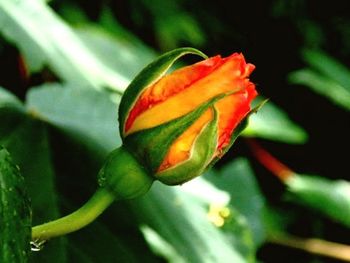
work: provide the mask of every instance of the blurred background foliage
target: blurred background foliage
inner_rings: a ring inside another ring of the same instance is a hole
[[[30,254],[30,262],[292,262],[340,262],[331,255],[327,257],[308,249],[305,242],[311,237],[334,242],[321,248],[326,252],[339,243],[350,245],[350,189],[348,169],[350,90],[350,18],[346,0],[331,2],[298,0],[240,1],[129,0],[112,1],[54,0],[0,0],[0,144],[7,148],[14,162],[20,167],[32,205],[34,225],[71,212],[85,202],[96,188],[96,175],[105,156],[120,143],[117,120],[117,107],[121,94],[135,74],[158,54],[182,46],[194,46],[210,56],[218,54],[226,56],[233,52],[242,52],[247,60],[258,66],[251,78],[257,85],[260,96],[271,99],[251,120],[242,137],[218,165],[204,176],[180,187],[169,187],[156,183],[148,194],[137,200],[117,202],[93,224],[76,233],[48,242],[42,251]],[[293,173],[287,180],[279,178],[258,163],[246,142],[251,138],[258,138],[261,145],[295,170],[306,174]],[[196,58],[186,57],[182,63],[194,63]],[[344,246],[344,255],[349,257],[349,247]]]

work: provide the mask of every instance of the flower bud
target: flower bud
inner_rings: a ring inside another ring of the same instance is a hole
[[[235,53],[225,59],[218,56],[212,57],[195,64],[178,69],[167,75],[164,74],[176,60],[182,56],[190,53],[205,56],[198,51],[190,48],[183,48],[166,53],[153,62],[140,73],[129,86],[122,97],[119,110],[120,131],[124,146],[135,158],[142,165],[147,169],[149,174],[166,184],[181,184],[201,174],[228,150],[242,129],[240,125],[250,111],[250,103],[257,94],[255,85],[247,79],[255,67],[251,64],[247,64],[242,54]]]

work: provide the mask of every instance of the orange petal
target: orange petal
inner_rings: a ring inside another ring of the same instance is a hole
[[[221,60],[223,63],[215,68],[211,73],[200,78],[184,88],[179,92],[173,94],[164,100],[153,105],[147,105],[151,107],[137,115],[127,131],[126,134],[149,128],[154,127],[189,113],[203,103],[220,94],[239,91],[244,89],[247,85],[247,75],[254,69],[253,65],[245,63],[243,55],[235,53],[229,57]],[[172,83],[166,82],[169,83],[160,89],[164,91],[168,88],[173,90]],[[187,76],[191,74],[184,69],[184,71],[181,75],[185,74]],[[157,82],[151,90],[157,90]],[[166,80],[160,80],[159,84]],[[169,75],[170,78],[175,72]],[[193,71],[190,66],[189,70]],[[150,92],[148,89],[146,92]]]
[[[193,65],[184,67],[180,69],[176,70],[170,74],[163,77],[158,81],[143,92],[133,108],[130,112],[127,120],[125,126],[125,131],[128,131],[136,118],[139,115],[146,110],[153,107],[156,104],[161,102],[165,100],[169,97],[175,94],[180,92],[184,89],[188,87],[192,84],[199,79],[204,77],[212,72],[216,68],[223,63],[223,61],[220,56],[216,56],[197,63]]]
[[[218,112],[218,117],[219,121],[218,126],[218,146],[216,155],[219,155],[222,149],[229,145],[233,131],[242,120],[247,114],[250,110],[250,103],[258,93],[255,90],[255,85],[247,80],[246,89],[237,93],[228,96],[222,99],[215,104],[215,107]]]
[[[158,172],[159,172],[186,160],[189,158],[194,142],[198,135],[206,125],[206,124],[212,120],[213,116],[212,109],[208,109],[205,113],[202,114],[200,118],[195,121],[181,136],[179,136],[171,146],[168,152],[159,168]]]

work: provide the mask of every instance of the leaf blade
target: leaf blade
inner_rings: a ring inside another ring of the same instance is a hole
[[[20,262],[27,262],[30,250],[31,230],[31,217],[30,202],[26,190],[24,179],[20,173],[18,167],[13,162],[7,150],[0,146],[0,229],[0,261],[5,263]]]
[[[31,198],[33,213],[33,224],[39,224],[57,218],[59,214],[57,193],[54,180],[55,176],[52,164],[51,159],[47,130],[44,124],[24,116],[14,128],[11,133],[4,136],[0,136],[0,143],[6,146],[11,153],[13,158],[20,166],[28,188],[28,193]],[[53,240],[46,245],[44,250],[37,253],[32,253],[29,260],[36,263],[45,262],[62,263],[66,262],[66,250],[64,240],[60,239]]]
[[[327,98],[337,105],[347,110],[350,110],[350,93],[345,87],[333,80],[319,73],[314,70],[307,68],[290,73],[289,76],[289,81],[294,84],[302,85],[306,86],[315,92]]]
[[[48,7],[44,1],[32,0],[25,0],[17,2],[9,0],[4,0],[0,2],[0,30],[5,37],[10,41],[15,43],[24,54],[30,70],[35,72],[40,70],[45,64],[49,64],[52,70],[60,77],[67,82],[94,88],[101,89],[107,86],[112,88],[121,93],[128,83],[127,79],[101,62],[94,54],[90,52],[69,26]]]
[[[50,84],[46,84],[39,87],[31,89],[27,95],[26,106],[29,113],[42,120],[62,130],[68,135],[73,137],[83,143],[88,144],[92,148],[98,150],[95,155],[103,155],[117,147],[121,144],[121,140],[118,134],[117,119],[117,105],[109,98],[109,94],[105,92],[86,89],[79,87],[74,87],[70,85]]]
[[[136,200],[132,204],[136,215],[142,223],[147,225],[156,232],[171,245],[177,253],[176,256],[182,258],[187,262],[224,262],[228,260],[235,262],[249,262],[249,255],[243,254],[239,251],[234,239],[231,231],[225,232],[214,225],[207,218],[209,206],[208,199],[198,196],[194,196],[186,191],[181,190],[180,187],[168,187],[159,183],[155,183],[150,191],[146,196]],[[193,185],[188,188],[195,189],[194,184],[206,181],[201,178],[198,178],[188,183]],[[213,186],[208,186],[211,190],[211,197],[215,196],[217,192]],[[230,223],[237,224],[235,220]]]
[[[242,135],[248,137],[255,137],[288,143],[293,144],[304,144],[307,140],[308,136],[305,130],[301,127],[293,122],[284,111],[272,102],[271,101],[267,101],[256,114],[253,114],[250,116],[247,128],[243,131]],[[261,103],[265,99],[261,96],[254,100],[254,105]]]
[[[348,227],[350,227],[350,182],[343,180],[330,180],[319,176],[303,175],[295,174],[287,180],[286,184],[287,184],[289,193],[287,196],[288,200],[298,203],[311,208],[328,217],[343,224]]]

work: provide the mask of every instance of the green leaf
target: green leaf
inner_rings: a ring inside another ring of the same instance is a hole
[[[218,171],[214,170],[209,171],[204,177],[221,190],[226,191],[230,196],[230,204],[247,219],[248,224],[253,234],[254,246],[257,247],[262,244],[265,238],[264,227],[262,222],[263,212],[265,205],[265,200],[263,195],[254,176],[254,173],[247,159],[240,158],[228,164]]]
[[[0,110],[3,108],[21,108],[22,106],[22,104],[18,98],[14,95],[5,89],[4,90],[1,86],[0,89]]]
[[[159,44],[163,50],[170,50],[175,48],[179,46],[183,43],[189,43],[189,45],[198,47],[203,45],[206,41],[206,37],[204,33],[201,29],[197,21],[189,14],[182,11],[177,12],[171,9],[169,14],[164,14],[166,11],[166,9],[162,9],[159,13],[164,15],[155,20],[155,33]],[[160,3],[165,3],[164,1],[160,1]]]
[[[30,250],[31,228],[31,214],[29,197],[26,192],[26,188],[24,180],[19,171],[19,168],[13,162],[7,150],[0,146],[0,226],[0,262],[6,263],[10,263],[14,262],[23,263],[27,262]]]
[[[319,176],[301,175],[294,175],[288,179],[286,183],[289,191],[288,200],[299,203],[310,208],[311,208],[328,217],[349,227],[350,227],[350,183],[343,180],[337,180],[333,181]]]
[[[69,241],[69,248],[74,250],[70,252],[70,262],[98,262],[111,263],[116,262],[116,258],[119,262],[137,262],[135,258],[139,257],[131,251],[118,237],[114,235],[109,231],[107,226],[98,222],[94,222],[81,233],[74,234]],[[85,258],[83,261],[77,261],[77,256]]]
[[[294,72],[289,75],[289,81],[292,83],[307,86],[315,92],[327,98],[339,106],[347,110],[350,110],[350,70],[340,63],[322,51],[312,50],[305,50],[303,53],[304,60],[311,66],[308,68],[302,69]]]
[[[193,15],[184,9],[184,7],[179,1],[170,1],[152,0],[147,2],[143,2],[144,8],[152,15],[152,25],[155,36],[157,42],[157,46],[160,46],[162,50],[170,50],[180,46],[187,42],[189,45],[198,47],[204,44],[206,40],[206,36],[201,27],[202,26]],[[133,17],[130,19],[134,19],[137,17]]]
[[[99,18],[98,24],[92,22],[86,17],[86,13],[73,3],[65,3],[65,5],[60,6],[59,12],[62,14],[65,20],[74,25],[74,31],[80,39],[92,53],[96,55],[101,62],[117,72],[127,79],[131,81],[142,68],[156,57],[156,53],[151,48],[147,46],[138,38],[122,27],[122,26],[115,18],[111,10],[107,7],[102,7]]]
[[[320,95],[324,96],[332,101],[337,105],[342,107],[345,109],[350,110],[350,91],[348,90],[337,82],[333,80],[328,77],[321,74],[316,71],[306,68],[308,69],[302,69],[289,74],[289,79],[291,83],[300,85],[304,85],[308,87]]]
[[[142,261],[143,262],[156,262],[154,256],[152,256],[150,252],[142,250],[142,246],[147,248],[145,241],[135,238],[137,229],[137,226],[132,219],[133,227],[129,227],[123,221],[128,220],[130,223],[130,215],[117,213],[121,211],[114,211],[115,216],[111,215],[113,212],[109,210],[108,217],[115,220],[114,221],[110,220],[109,221],[101,219],[97,220],[87,227],[69,236],[68,244],[69,250],[68,256],[69,262],[94,262],[112,263],[116,262],[135,263]],[[126,229],[133,233],[118,233],[112,229],[112,225],[118,222],[118,227],[123,230]],[[137,234],[142,237],[140,233]]]
[[[262,217],[264,226],[265,235],[266,235],[268,239],[270,236],[274,236],[277,233],[281,233],[288,232],[287,228],[292,225],[293,220],[297,219],[295,213],[297,212],[292,210],[288,207],[286,208],[282,208],[275,206],[270,206],[266,205],[263,211]]]
[[[29,91],[27,97],[27,108],[30,113],[36,117],[61,129],[68,135],[72,136],[80,142],[89,146],[95,151],[96,156],[105,156],[106,153],[112,150],[122,143],[118,134],[117,119],[117,105],[113,103],[108,93],[101,91],[100,92],[90,89],[86,89],[78,87],[67,86],[63,86],[59,84],[47,84],[40,87],[34,88]]]
[[[249,119],[248,127],[243,131],[242,135],[249,137],[257,137],[277,141],[294,144],[298,144],[305,143],[308,137],[304,129],[299,126],[292,121],[285,112],[270,101],[267,101],[256,114],[252,114]],[[259,97],[254,100],[253,106],[258,104],[265,100],[263,97]]]
[[[168,253],[170,263],[174,258],[181,258],[186,262],[224,262],[228,261],[233,262],[251,262],[251,251],[252,247],[247,246],[242,240],[247,236],[241,234],[247,230],[247,226],[239,213],[227,207],[227,194],[217,189],[200,177],[183,185],[183,187],[169,187],[156,182],[148,194],[144,197],[133,201],[131,204],[134,208],[135,213],[142,223],[155,231],[162,239],[167,241],[168,246],[171,246],[172,253]],[[209,221],[208,215],[212,204],[226,207],[234,216],[229,218],[221,229]]]
[[[74,30],[77,35],[86,46],[103,64],[117,72],[127,80],[132,80],[141,69],[155,58],[156,54],[149,48],[140,43],[139,39],[134,38],[126,40],[122,33],[123,32],[115,32],[119,34],[112,34],[100,27],[93,24],[85,23],[74,28]],[[113,23],[114,31],[118,26],[120,29],[120,25]]]
[[[23,113],[24,113],[24,109],[23,105],[16,96],[15,96],[8,91],[0,87],[0,140],[2,139],[1,138],[8,135],[14,130],[16,126],[20,124],[25,117]]]
[[[160,79],[178,59],[187,54],[192,54],[200,56],[206,59],[206,55],[196,49],[192,48],[179,48],[168,52],[160,56],[144,68],[133,80],[125,91],[122,97],[119,108],[119,112],[120,134],[124,135],[124,127],[126,119],[131,108],[136,101],[143,90],[153,83]]]
[[[34,0],[23,0],[19,1],[7,0],[2,0],[0,3],[0,32],[10,41],[16,44],[24,55],[27,64],[32,72],[37,72],[44,66],[48,64],[53,71],[62,79],[76,85],[88,86],[100,89],[107,86],[121,93],[128,83],[128,80],[114,70],[104,64],[85,46],[68,25],[47,6],[44,1]]]
[[[43,223],[59,217],[57,195],[54,183],[54,175],[49,148],[47,131],[44,124],[27,118],[22,118],[13,128],[12,132],[0,137],[0,143],[6,146],[15,161],[20,167],[27,184],[29,196],[31,197],[33,213],[33,224]],[[57,239],[49,242],[46,246],[44,250],[38,253],[32,253],[30,259],[34,263],[46,262],[54,262],[65,263],[65,249],[63,239]]]
[[[342,86],[350,93],[350,70],[343,65],[339,62],[324,52],[320,50],[306,50],[302,53],[305,60],[311,67],[333,80],[338,82]]]

